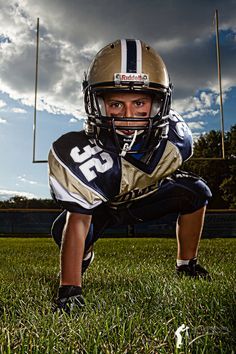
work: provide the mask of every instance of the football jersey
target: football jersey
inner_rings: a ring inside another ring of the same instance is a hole
[[[124,157],[114,153],[109,153],[98,146],[93,138],[89,138],[84,131],[70,132],[62,136],[56,141],[52,145],[49,155],[49,182],[52,195],[64,209],[73,212],[77,212],[87,214],[92,214],[94,209],[102,203],[108,203],[108,205],[114,208],[129,202],[143,198],[151,194],[157,190],[162,180],[169,176],[179,168],[183,162],[189,158],[192,154],[192,138],[190,130],[179,114],[171,110],[169,116],[169,128],[168,137],[160,141],[158,148],[153,151],[148,158],[127,154]]]

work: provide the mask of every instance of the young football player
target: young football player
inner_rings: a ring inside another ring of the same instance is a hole
[[[107,227],[119,225],[130,225],[156,219],[171,213],[178,213],[176,233],[177,239],[177,252],[176,273],[194,277],[209,277],[208,273],[197,261],[198,247],[203,225],[206,206],[211,193],[205,182],[199,177],[178,169],[192,155],[192,139],[190,130],[178,113],[171,109],[171,101],[172,87],[166,67],[162,59],[150,46],[139,40],[118,40],[103,48],[95,57],[86,75],[83,83],[85,107],[87,115],[85,130],[67,133],[54,142],[49,154],[49,176],[52,195],[64,210],[53,224],[52,233],[54,239],[61,249],[61,259],[60,282],[57,303],[58,308],[67,312],[75,305],[82,307],[84,303],[82,292],[82,275],[94,258],[93,245]]]

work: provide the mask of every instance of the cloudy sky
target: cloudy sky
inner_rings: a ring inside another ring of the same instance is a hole
[[[224,99],[225,129],[229,130],[235,122],[236,80],[236,0],[164,0],[66,0],[41,0],[37,2],[33,0],[0,0],[0,164],[1,168],[0,179],[0,199],[6,199],[15,195],[44,198],[49,196],[47,181],[47,164],[32,164],[32,135],[34,104],[35,49],[36,37],[36,21],[40,17],[40,40],[39,63],[36,160],[45,160],[52,141],[65,132],[81,129],[84,115],[82,102],[81,79],[95,53],[106,44],[118,38],[136,38],[141,39],[153,46],[164,59],[174,86],[173,106],[186,120],[196,138],[201,134],[212,129],[220,129],[220,120],[214,18],[215,9],[219,10],[219,18],[222,70],[222,80]]]

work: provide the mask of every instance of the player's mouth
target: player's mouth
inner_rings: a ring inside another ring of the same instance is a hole
[[[121,135],[130,136],[132,136],[135,132],[135,130],[131,130],[117,129],[117,133]]]
[[[143,132],[143,130],[123,130],[125,129],[119,130],[117,128],[117,133],[121,135],[126,136],[132,137],[135,133],[136,131],[136,136],[142,134]]]
[[[125,135],[133,135],[135,131],[136,130],[122,130],[121,132]]]

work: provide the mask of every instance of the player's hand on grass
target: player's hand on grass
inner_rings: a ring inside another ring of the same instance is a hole
[[[60,313],[64,313],[71,314],[74,308],[75,309],[80,309],[84,307],[85,305],[85,301],[82,295],[82,291],[81,287],[77,286],[69,285],[63,285],[65,286],[60,286],[58,292],[58,296],[56,300],[55,307],[55,311],[59,311]]]

